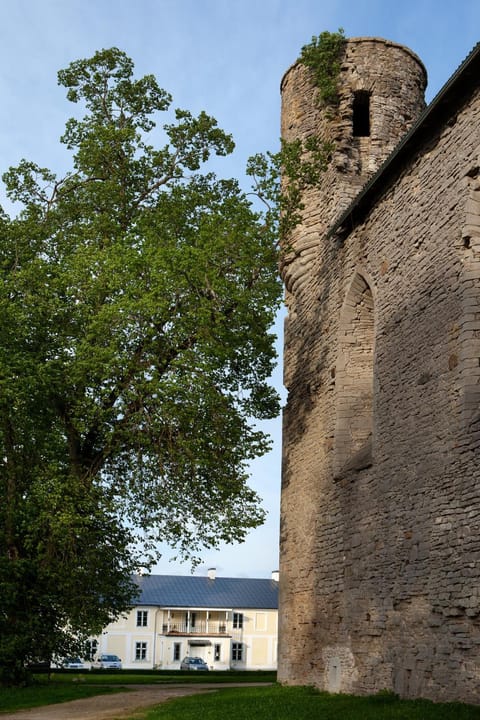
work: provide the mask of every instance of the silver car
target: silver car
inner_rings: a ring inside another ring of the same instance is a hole
[[[94,662],[93,665],[94,668],[105,669],[122,669],[122,665],[121,660],[117,655],[109,654],[100,654]]]

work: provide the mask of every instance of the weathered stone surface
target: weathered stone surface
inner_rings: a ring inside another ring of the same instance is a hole
[[[282,133],[289,140],[315,133],[335,141],[336,151],[321,188],[307,192],[302,226],[295,231],[283,266],[288,312],[285,329],[284,380],[289,392],[284,418],[280,607],[279,680],[286,683],[311,684],[333,691],[364,693],[390,688],[403,695],[480,702],[480,463],[480,89],[462,99],[455,111],[385,184],[368,213],[337,238],[327,232],[419,116],[424,106],[425,70],[416,56],[407,49],[384,40],[350,39],[342,67],[339,113],[331,117],[318,105],[307,69],[295,64],[282,79]],[[358,89],[370,92],[371,136],[352,137],[352,101]]]

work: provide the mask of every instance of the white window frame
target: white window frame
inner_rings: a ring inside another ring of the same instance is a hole
[[[243,643],[237,642],[232,642],[232,661],[235,662],[243,662],[244,648],[244,647]]]
[[[244,621],[244,617],[243,613],[235,612],[233,612],[233,616],[232,625],[234,629],[243,629]]]
[[[99,643],[97,639],[91,639],[87,641],[87,659],[89,660],[93,660],[96,656],[98,651]]]
[[[136,627],[148,627],[148,610],[137,610],[136,619]]]
[[[135,641],[135,661],[146,661],[148,658],[148,643],[145,641]]]

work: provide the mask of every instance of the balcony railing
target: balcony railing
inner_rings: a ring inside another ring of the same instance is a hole
[[[189,634],[212,635],[224,635],[229,634],[227,623],[219,621],[196,621],[193,623],[178,622],[173,620],[168,623],[164,623],[162,627],[163,634],[177,634],[182,635]]]

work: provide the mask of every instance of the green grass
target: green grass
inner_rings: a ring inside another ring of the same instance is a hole
[[[269,683],[276,683],[276,671],[220,671],[198,672],[162,671],[148,671],[144,670],[134,671],[121,671],[110,673],[100,670],[88,672],[52,672],[51,679],[56,682],[67,684],[80,681],[91,685],[100,684],[117,685],[140,684],[190,684],[210,682],[220,684],[233,682],[238,683],[260,682]]]
[[[376,696],[359,698],[345,695],[330,695],[318,692],[311,688],[274,686],[263,688],[223,689],[216,693],[176,699],[134,717],[144,720],[223,720],[318,720],[480,720],[480,708],[456,703],[444,704],[435,704],[426,700],[410,701],[401,701],[393,695],[381,694]]]
[[[61,683],[43,680],[35,682],[32,686],[20,688],[0,688],[0,720],[2,712],[11,711],[64,702],[106,693],[118,692],[120,688],[111,688],[98,685],[89,686],[81,682]]]

